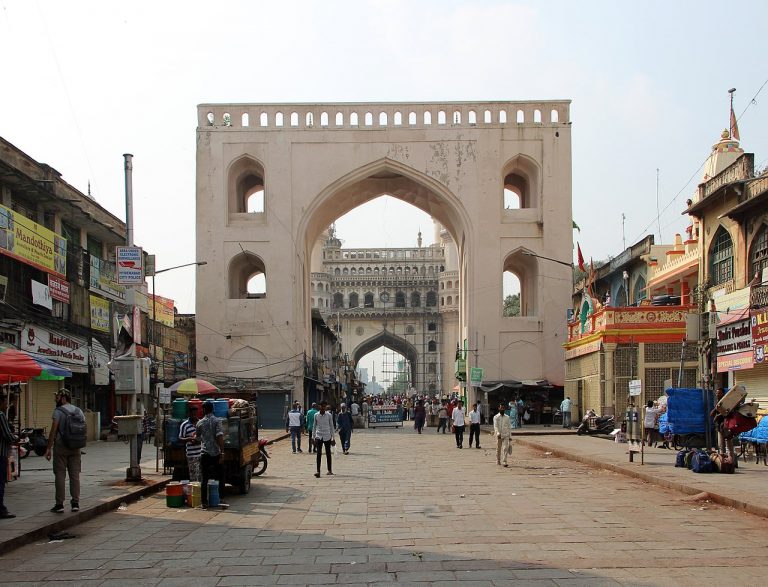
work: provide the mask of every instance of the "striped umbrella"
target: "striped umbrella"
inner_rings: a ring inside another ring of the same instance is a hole
[[[73,375],[71,371],[48,359],[11,347],[0,345],[0,379],[3,383],[25,381],[31,378],[42,380],[60,380]]]
[[[173,384],[169,389],[172,392],[182,395],[196,395],[201,394],[214,393],[219,390],[216,386],[205,380],[193,378],[189,378]]]

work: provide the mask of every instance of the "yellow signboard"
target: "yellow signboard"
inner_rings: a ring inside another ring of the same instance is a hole
[[[20,214],[0,204],[0,253],[1,253],[55,275],[66,277],[66,264],[67,242],[65,238],[40,225]]]
[[[91,294],[89,295],[90,301],[90,321],[92,329],[109,333],[110,331],[110,305],[109,301]]]
[[[150,307],[150,308],[153,313],[149,317],[160,323],[170,327],[174,327],[174,300],[158,296],[154,296],[150,294],[150,299],[152,299],[154,303],[154,308]]]

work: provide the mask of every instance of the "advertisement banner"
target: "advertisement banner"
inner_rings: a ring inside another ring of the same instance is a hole
[[[116,268],[115,264],[90,254],[89,266],[90,270],[90,280],[89,284],[90,290],[110,299],[124,304],[126,300],[126,288],[117,282]]]
[[[86,340],[77,336],[61,334],[36,325],[30,325],[23,329],[21,337],[21,348],[26,351],[32,352],[49,358],[69,368],[76,364],[84,369],[73,369],[78,372],[87,372],[88,362],[88,344]]]
[[[66,267],[67,240],[63,237],[4,206],[0,205],[0,253],[11,257],[49,273],[66,277]]]
[[[115,249],[116,256],[117,278],[118,283],[122,285],[139,285],[144,282],[143,267],[143,255],[141,247],[129,246],[117,246]]]
[[[32,299],[33,304],[42,306],[52,311],[52,300],[49,289],[47,285],[34,280],[30,280],[31,283]]]
[[[154,306],[151,310],[149,316],[155,319],[155,321],[170,327],[174,327],[174,300],[150,294],[150,299],[154,302]]]
[[[398,427],[403,425],[403,412],[402,408],[395,405],[389,406],[372,406],[369,412],[369,427],[374,428],[383,426],[386,427],[391,426]]]
[[[768,309],[762,309],[751,311],[751,323],[752,343],[754,355],[754,361],[757,365],[766,361],[766,352],[768,349]]]
[[[48,277],[48,285],[51,298],[64,303],[69,304],[70,302],[70,285],[68,281],[49,274]]]
[[[91,294],[89,295],[90,303],[90,323],[92,329],[107,333],[110,333],[110,305],[109,301]]]
[[[484,369],[477,367],[470,367],[470,385],[476,387],[481,386],[484,375]]]
[[[104,347],[96,338],[92,339],[91,354],[92,382],[95,385],[109,385],[110,373],[108,368],[108,364],[110,359],[109,354]]]

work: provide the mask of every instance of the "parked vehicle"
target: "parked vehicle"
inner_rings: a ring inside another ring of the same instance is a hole
[[[577,429],[577,435],[588,435],[601,434],[606,435],[611,434],[615,428],[615,423],[614,416],[597,416],[595,412],[590,410],[584,418]]]
[[[268,464],[269,455],[265,445],[272,443],[267,439],[259,439],[259,460],[254,467],[253,472],[253,476],[260,476],[266,471]]]
[[[25,428],[20,431],[19,438],[19,458],[25,458],[29,453],[33,452],[38,456],[44,456],[47,450],[47,441],[44,428]]]

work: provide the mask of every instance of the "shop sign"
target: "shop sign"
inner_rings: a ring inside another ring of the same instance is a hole
[[[17,347],[18,342],[18,331],[0,328],[0,342],[7,345]]]
[[[91,355],[92,380],[94,385],[109,385],[109,377],[110,373],[108,368],[108,364],[110,359],[109,354],[104,347],[96,338],[92,339]]]
[[[477,367],[470,367],[470,385],[477,387],[481,386],[484,375],[484,369]]]
[[[751,315],[752,344],[754,355],[754,362],[758,364],[766,361],[766,353],[768,350],[768,308],[761,310],[752,310]]]
[[[118,283],[117,281],[115,264],[90,254],[90,283],[89,281],[90,290],[103,296],[121,303],[125,303],[126,299],[126,288]]]
[[[90,324],[92,329],[102,332],[109,333],[110,331],[110,305],[109,301],[91,294],[89,295],[90,305]]]
[[[402,426],[403,418],[403,409],[393,405],[394,406],[373,406],[369,411],[369,425],[373,427],[380,426]]]
[[[70,283],[66,280],[60,278],[49,274],[48,277],[48,286],[51,298],[66,304],[70,304]]]
[[[32,299],[33,304],[47,308],[48,310],[52,310],[52,300],[49,289],[47,285],[34,280],[30,280],[31,285]]]
[[[52,359],[63,364],[81,365],[87,367],[88,363],[88,344],[86,340],[73,335],[66,335],[35,325],[24,327],[21,336],[21,348],[26,351],[32,352]]]
[[[717,327],[717,371],[722,372],[752,368],[754,364],[754,354],[752,348],[752,337],[751,318],[745,318],[726,323]]]
[[[129,246],[117,246],[115,248],[117,275],[117,280],[120,285],[140,285],[144,283],[143,266],[143,255],[141,247]]]
[[[26,264],[33,266],[46,272],[65,277],[66,269],[67,240],[61,236],[18,213],[0,204],[0,253],[16,259]]]
[[[151,311],[150,317],[156,321],[172,328],[174,327],[174,300],[159,296],[149,295],[150,299],[154,302],[154,306]]]
[[[629,396],[640,396],[642,391],[642,380],[629,380]]]

